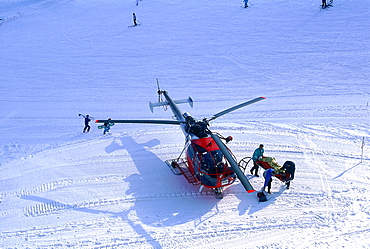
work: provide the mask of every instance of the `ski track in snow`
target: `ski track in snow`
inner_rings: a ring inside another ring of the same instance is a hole
[[[116,185],[121,191],[130,186],[120,186],[131,173],[91,177],[61,179],[23,188],[19,191],[6,194],[3,199],[10,200],[14,198],[34,203],[23,207],[22,209],[2,212],[1,216],[18,215],[26,217],[44,217],[57,216],[58,221],[71,212],[97,214],[99,218],[63,222],[57,226],[50,224],[42,228],[36,227],[18,231],[2,233],[1,238],[19,244],[19,237],[29,241],[37,239],[39,247],[48,246],[48,238],[56,237],[54,247],[88,247],[93,246],[100,249],[99,244],[110,247],[153,247],[170,248],[183,243],[195,243],[206,244],[210,241],[216,245],[223,242],[222,236],[237,241],[248,233],[248,237],[268,235],[270,231],[292,232],[303,229],[312,231],[308,238],[313,244],[317,243],[317,236],[321,236],[323,241],[338,240],[337,236],[349,236],[349,232],[341,232],[346,229],[337,220],[353,219],[354,214],[363,213],[369,215],[367,200],[353,198],[358,192],[350,187],[346,181],[332,182],[333,174],[327,165],[329,161],[342,166],[341,160],[348,160],[352,158],[331,150],[326,152],[315,143],[333,137],[332,132],[326,133],[305,127],[267,124],[256,134],[254,124],[231,128],[227,125],[214,127],[219,133],[227,133],[244,142],[236,142],[230,146],[238,158],[242,157],[255,146],[255,141],[265,139],[271,141],[266,143],[266,151],[279,157],[278,162],[283,163],[280,158],[289,154],[299,166],[297,176],[293,183],[294,190],[286,191],[281,183],[273,180],[273,193],[267,203],[258,203],[256,198],[247,197],[239,183],[226,189],[225,198],[218,203],[211,192],[198,193],[198,188],[187,184],[181,176],[176,176],[170,173],[166,165],[161,162],[161,171],[169,174],[162,180],[180,180],[183,184],[166,188],[168,193],[139,194],[120,196],[119,192],[113,191]],[[114,133],[106,137],[99,137],[65,145],[38,153],[28,160],[36,160],[40,157],[52,158],[58,155],[68,155],[68,160],[64,159],[62,164],[54,167],[84,167],[96,164],[117,163],[121,164],[130,163],[130,157],[146,161],[145,156],[150,153],[167,158],[162,152],[172,153],[175,157],[183,144],[166,144],[161,130],[153,129],[133,136],[136,140],[129,138],[126,134]],[[195,216],[188,221],[180,219],[189,211],[163,214],[153,218],[142,214],[135,206],[160,206],[164,203],[182,201],[199,202],[203,199],[211,202],[210,210]],[[101,191],[109,187],[111,197],[97,197],[65,202],[42,197],[54,192],[65,191],[70,188],[77,191],[92,187],[98,184]],[[91,236],[69,242],[67,238],[77,231],[83,234],[92,229],[99,231],[99,242]],[[92,148],[97,148],[91,157],[73,157],[73,151],[83,151]],[[240,221],[219,221],[218,217],[234,216],[238,213]],[[263,240],[266,247],[282,247],[285,241],[273,243]],[[133,143],[137,144],[128,153],[122,148],[124,143]],[[179,132],[176,128],[169,128],[165,134],[177,136]],[[337,137],[331,143],[342,143],[347,146],[348,140]],[[284,206],[287,212],[278,212],[270,210],[275,205],[279,207]],[[357,237],[369,231],[361,227],[356,233],[352,231]],[[283,143],[274,140],[273,136],[288,137]],[[256,188],[262,184],[258,178],[250,180]],[[330,230],[336,231],[332,237],[327,238],[325,234]],[[98,148],[105,150],[108,155],[99,155]],[[258,247],[259,243],[250,243],[247,248]],[[120,233],[129,231],[130,236],[120,237]],[[344,199],[349,199],[353,204],[348,206]],[[329,242],[321,242],[317,245],[326,246]],[[299,189],[295,189],[296,183],[300,182]],[[231,147],[246,148],[242,151]],[[300,245],[292,242],[291,247]],[[159,137],[161,141],[151,142]],[[286,140],[292,140],[290,146]],[[175,245],[169,241],[176,241]],[[186,226],[190,222],[192,226]]]

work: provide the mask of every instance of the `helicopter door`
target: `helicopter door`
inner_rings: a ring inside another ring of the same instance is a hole
[[[188,146],[187,151],[187,159],[190,173],[193,175],[197,175],[198,171],[197,169],[200,167],[200,162],[197,156],[198,152],[192,147],[194,146]]]

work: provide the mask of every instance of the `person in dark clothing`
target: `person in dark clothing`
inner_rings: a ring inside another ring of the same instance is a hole
[[[133,15],[133,20],[134,26],[137,26],[136,18],[136,14],[134,12]]]
[[[262,156],[263,158],[264,148],[263,150],[264,145],[262,144],[260,144],[259,148],[255,149],[255,150],[252,157],[253,162],[253,166],[251,170],[250,171],[253,176],[253,172],[255,172],[254,175],[258,177],[258,169],[259,167],[256,162],[260,160],[261,160]]]
[[[86,132],[89,132],[91,127],[90,127],[89,123],[91,120],[90,116],[88,115],[79,114],[80,117],[81,115],[84,119],[84,122],[85,126],[83,130],[84,134]]]
[[[291,161],[287,161],[283,164],[282,169],[285,170],[285,173],[288,177],[285,181],[287,189],[291,188],[290,187],[290,184],[293,179],[294,179],[295,175],[295,163]]]
[[[103,125],[104,129],[103,134],[105,135],[108,131],[109,133],[110,127],[111,126],[115,125],[113,124],[115,123],[112,123],[108,121],[109,122],[105,122]],[[108,120],[111,120],[111,118],[108,118]]]
[[[327,3],[326,0],[322,0],[322,9],[325,9],[327,7]]]

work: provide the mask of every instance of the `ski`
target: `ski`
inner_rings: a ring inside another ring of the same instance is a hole
[[[138,25],[133,25],[127,26],[130,28],[140,26],[142,24],[136,24]]]

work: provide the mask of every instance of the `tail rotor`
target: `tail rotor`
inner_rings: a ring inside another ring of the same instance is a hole
[[[162,97],[162,90],[160,90],[159,82],[158,78],[156,79],[157,85],[158,100],[158,104],[159,103],[163,102]],[[167,105],[163,105],[164,110],[166,111],[167,109]]]

